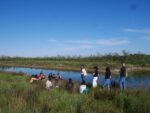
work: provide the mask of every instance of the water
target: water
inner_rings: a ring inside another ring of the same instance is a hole
[[[80,72],[68,71],[62,71],[54,70],[38,69],[30,68],[14,67],[0,67],[0,71],[13,72],[21,72],[25,73],[30,76],[31,75],[35,74],[39,74],[42,71],[47,77],[49,73],[53,73],[55,74],[60,73],[63,79],[67,79],[72,78],[74,81],[81,82]],[[150,73],[146,74],[140,75],[133,75],[135,74],[130,75],[130,73],[128,79],[126,81],[126,86],[129,88],[139,88],[146,89],[150,90]],[[100,75],[98,81],[98,82],[101,86],[103,84],[105,80],[104,75]],[[87,82],[92,83],[93,75],[89,73],[86,77],[87,78],[85,78]],[[119,82],[119,76],[112,76],[112,81]]]

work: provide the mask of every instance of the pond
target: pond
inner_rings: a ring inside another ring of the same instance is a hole
[[[0,67],[0,71],[13,72],[22,72],[30,76],[31,75],[38,74],[42,71],[47,77],[49,73],[53,73],[55,74],[60,73],[63,79],[67,79],[72,78],[74,81],[81,82],[80,72],[68,71],[53,70],[47,69],[49,70],[45,69],[39,69],[31,68],[15,67]],[[129,88],[135,88],[139,89],[139,88],[143,89],[147,89],[150,90],[150,73],[145,73],[147,74],[139,74],[141,75],[135,74],[129,74],[129,76],[126,81],[126,86]],[[93,78],[91,73],[88,73],[88,76],[86,76],[86,81],[89,83],[91,83]],[[103,84],[105,79],[104,80],[104,75],[100,75],[98,81],[98,82],[101,86]],[[119,82],[119,76],[113,75],[112,76],[112,80],[110,81],[115,82]]]

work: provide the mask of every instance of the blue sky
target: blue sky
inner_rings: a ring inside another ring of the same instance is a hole
[[[33,57],[40,56],[72,55],[81,55],[85,56],[98,53],[103,54],[111,52],[116,52],[120,53],[123,49],[133,53],[139,51],[143,53],[150,54],[150,0],[0,0],[0,55]]]

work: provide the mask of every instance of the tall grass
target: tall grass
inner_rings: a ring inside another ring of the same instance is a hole
[[[45,85],[45,81],[40,82],[42,83],[36,84],[30,84],[27,77],[23,76],[17,76],[9,74],[4,73],[0,73],[0,113],[150,113],[150,96],[149,92],[141,91],[129,91],[121,92],[118,90],[105,91],[99,87],[95,89],[90,88],[90,92],[88,95],[80,94],[76,91],[79,84],[75,84],[76,88],[75,87],[74,93],[70,94],[62,87],[59,89],[54,88],[50,90],[45,90],[44,85]],[[63,81],[62,85],[64,85],[66,81]]]

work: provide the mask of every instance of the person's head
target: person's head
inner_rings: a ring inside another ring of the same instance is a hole
[[[72,80],[73,79],[69,78],[69,82],[72,82]]]
[[[110,68],[108,67],[107,66],[105,70],[107,71],[105,72],[110,72]]]
[[[98,70],[98,67],[96,66],[93,67],[95,68],[93,69]]]
[[[126,66],[125,63],[122,63],[122,66],[125,67]]]
[[[43,71],[41,71],[40,74],[43,74]]]
[[[84,67],[84,65],[81,65],[82,70]]]

